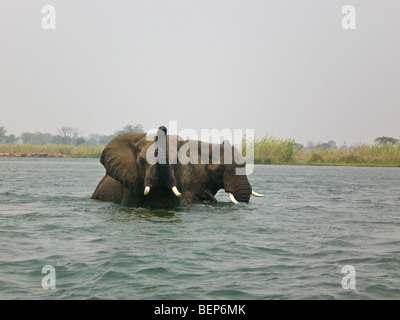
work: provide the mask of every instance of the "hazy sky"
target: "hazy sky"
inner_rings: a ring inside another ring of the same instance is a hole
[[[74,1],[0,0],[0,126],[5,126],[8,134],[39,131],[55,134],[57,129],[63,126],[78,127],[85,136],[91,133],[110,134],[128,124],[141,123],[146,130],[178,120],[178,131],[185,128],[202,129],[254,129],[257,137],[268,134],[283,138],[292,138],[301,143],[335,140],[337,144],[361,142],[371,143],[378,136],[400,137],[400,0],[326,1],[208,0]],[[342,29],[342,7],[349,4],[356,8],[356,30]],[[56,30],[43,30],[43,5],[53,5],[56,10]]]

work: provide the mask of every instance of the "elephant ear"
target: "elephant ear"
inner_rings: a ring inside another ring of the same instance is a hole
[[[138,188],[139,178],[139,174],[137,161],[137,157],[140,152],[140,145],[145,139],[146,133],[124,133],[126,134],[121,134],[112,139],[106,146],[101,154],[100,161],[106,169],[106,174],[111,177],[120,182],[120,183],[134,191]]]

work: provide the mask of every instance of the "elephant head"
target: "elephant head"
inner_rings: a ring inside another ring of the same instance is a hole
[[[253,191],[245,172],[246,163],[244,159],[237,150],[227,140],[222,144],[211,144],[199,141],[187,141],[187,150],[191,155],[191,160],[197,157],[197,162],[193,166],[194,168],[189,189],[192,195],[192,199],[217,201],[214,196],[220,189],[224,189],[228,194],[231,201],[235,203],[241,202],[248,203],[251,195],[259,197],[264,196]]]
[[[166,208],[178,205],[181,194],[178,189],[177,182],[174,171],[175,165],[169,163],[168,150],[170,144],[165,127],[160,127],[155,136],[148,136],[144,133],[127,133],[118,135],[109,142],[104,149],[101,156],[100,161],[106,169],[106,174],[121,184],[121,204],[124,206],[135,207],[140,206]]]

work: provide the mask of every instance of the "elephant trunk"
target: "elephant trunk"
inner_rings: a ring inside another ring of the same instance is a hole
[[[252,192],[252,189],[250,184],[246,175],[237,175],[230,181],[225,183],[225,191],[231,194],[229,196],[231,200],[232,201],[234,201],[248,203]]]
[[[158,128],[156,139],[156,144],[154,153],[154,157],[157,159],[155,164],[152,168],[152,177],[146,177],[145,182],[145,188],[144,193],[147,197],[150,191],[150,183],[146,185],[146,180],[148,181],[152,180],[154,182],[151,187],[160,187],[164,188],[166,187],[172,190],[173,194],[177,197],[181,197],[181,194],[177,188],[176,184],[176,180],[169,164],[169,160],[167,152],[167,129],[163,126]]]

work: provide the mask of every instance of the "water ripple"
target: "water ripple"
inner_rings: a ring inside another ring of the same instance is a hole
[[[1,162],[0,173],[0,297],[4,299],[400,299],[400,242],[399,191],[400,171],[386,168],[348,168],[272,166],[255,166],[256,174],[249,177],[254,188],[265,194],[265,198],[252,198],[249,204],[232,205],[223,193],[217,195],[221,202],[216,204],[202,203],[190,205],[184,204],[173,210],[132,209],[88,199],[104,172],[97,160],[32,161],[19,159]],[[41,272],[43,265],[53,265],[56,271],[57,290],[44,290],[40,284],[44,276]],[[342,289],[342,268],[347,265],[354,266],[356,273],[356,290]],[[16,171],[21,175],[15,180]],[[46,171],[46,183],[42,182]]]

